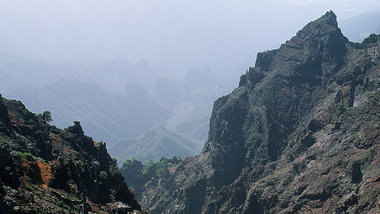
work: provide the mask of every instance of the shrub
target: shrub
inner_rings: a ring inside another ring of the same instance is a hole
[[[34,190],[32,186],[28,185],[25,185],[25,186],[29,191],[33,191]]]
[[[168,168],[169,168],[168,160],[164,157],[162,157],[156,164],[156,175],[165,177],[166,176],[169,174]]]
[[[108,177],[108,173],[105,171],[100,171],[99,176],[100,179],[104,181],[105,179],[106,181]]]
[[[150,174],[154,171],[155,167],[155,164],[153,160],[149,160],[146,164],[142,171],[142,174],[145,175]]]
[[[81,160],[76,161],[74,162],[75,166],[81,169],[81,171],[84,171],[84,162]]]
[[[22,159],[24,157],[28,160],[33,160],[34,158],[32,154],[30,153],[20,153],[19,155]]]
[[[58,202],[57,200],[55,204],[60,207],[63,207],[63,201],[58,200]]]
[[[337,108],[335,113],[337,117],[338,116],[339,116],[344,113],[345,109],[344,105],[342,104],[340,104]]]
[[[52,119],[51,112],[49,111],[44,111],[42,115],[43,120],[48,123],[52,121]]]
[[[27,117],[29,113],[25,108],[22,112],[22,116],[25,117]]]
[[[59,132],[58,128],[54,125],[52,125],[50,129],[51,132],[55,134],[58,134]]]
[[[63,208],[70,211],[71,209],[71,207],[69,205],[65,204],[63,204]]]
[[[81,160],[77,160],[79,161],[75,161],[74,164],[76,166],[77,174],[78,178],[81,178],[81,173],[82,175],[85,171],[85,169],[84,162]]]
[[[112,158],[113,162],[113,164],[117,166],[117,158],[113,157],[115,158]]]

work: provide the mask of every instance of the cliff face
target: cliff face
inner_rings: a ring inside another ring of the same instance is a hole
[[[90,137],[85,136],[79,122],[74,125],[62,130],[48,124],[48,120],[41,115],[36,115],[28,111],[21,102],[8,100],[0,97],[0,213],[86,213],[90,212],[109,213],[140,213],[141,209],[125,182],[114,161],[108,154],[104,142],[96,143]]]
[[[155,213],[310,213],[379,212],[380,174],[379,152],[380,138],[380,35],[372,35],[360,44],[350,42],[342,35],[333,12],[327,12],[324,16],[308,24],[293,37],[278,49],[258,54],[255,67],[251,68],[241,77],[239,85],[231,94],[220,98],[215,102],[210,122],[209,137],[201,154],[178,163],[169,161],[168,168],[169,175],[153,177],[143,185],[139,181],[139,190],[143,191],[142,205]]]

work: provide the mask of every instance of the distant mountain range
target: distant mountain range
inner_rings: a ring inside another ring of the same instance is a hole
[[[66,78],[59,72],[76,66],[72,65],[49,65],[19,59],[7,60],[1,63],[4,73],[0,77],[1,86],[6,96],[23,100],[30,109],[35,112],[51,111],[53,116],[53,124],[64,129],[74,121],[81,121],[84,129],[96,139],[105,141],[110,147],[120,139],[136,139],[155,124],[167,127],[165,131],[181,137],[176,140],[183,140],[181,148],[190,147],[194,148],[191,152],[176,150],[183,158],[200,151],[203,143],[206,139],[208,131],[208,124],[213,100],[224,93],[229,84],[221,77],[212,78],[215,74],[208,70],[200,71],[195,70],[191,71],[180,81],[176,81],[163,77],[153,77],[143,72],[139,74],[130,75],[122,70],[134,67],[120,61],[113,65],[109,64],[98,67],[93,76],[89,77],[85,73],[90,68],[78,66],[67,74]],[[111,149],[111,155],[116,156],[120,160],[131,158],[130,154],[124,157],[119,153],[115,155]],[[158,153],[154,156],[149,157],[155,160],[167,154]],[[109,83],[114,82],[113,86],[99,84],[99,80]],[[111,74],[105,75],[107,65],[109,67]],[[121,90],[117,93],[111,91],[112,87],[116,90]],[[135,153],[135,157],[142,157],[142,154]],[[124,90],[120,89],[124,82]],[[145,83],[142,76],[146,76]],[[195,81],[198,77],[202,81]],[[140,69],[144,69],[144,63]],[[12,84],[16,81],[20,84]],[[137,65],[132,70],[136,70]],[[47,78],[37,78],[42,76]]]
[[[380,12],[373,12],[375,13],[371,13],[363,14],[359,15],[343,21],[341,22],[340,27],[346,36],[352,41],[357,42],[361,42],[366,38],[372,33],[380,34]]]
[[[153,160],[156,161],[162,157],[169,157],[171,158],[176,156],[181,157],[187,157],[192,156],[198,153],[196,146],[194,143],[168,130],[161,125],[157,124],[149,129],[143,134],[139,137],[134,139],[121,139],[109,146],[110,152],[119,158],[124,158],[120,160],[122,161],[134,158],[141,161],[146,162],[149,160]]]
[[[115,59],[93,65],[88,65],[72,63],[45,63],[33,57],[33,52],[24,50],[4,39],[0,44],[0,89],[5,96],[21,100],[34,112],[52,111],[54,125],[63,128],[68,126],[75,120],[81,121],[85,131],[96,139],[106,141],[110,148],[121,139],[144,139],[142,135],[156,123],[166,127],[167,131],[182,137],[177,139],[185,139],[183,148],[190,145],[199,153],[208,137],[209,121],[214,100],[230,91],[237,82],[237,78],[225,78],[229,75],[222,75],[208,68],[189,68],[183,77],[174,76],[161,67],[151,65],[144,61],[132,62],[122,59]],[[341,23],[342,30],[352,41],[360,41],[371,32],[379,33],[380,29],[378,12],[354,17]],[[158,153],[151,159],[157,159],[165,154]],[[179,154],[185,158],[188,151],[183,150]],[[119,161],[125,158],[115,154],[111,151],[111,155],[118,156]],[[137,158],[142,154],[135,154]],[[128,155],[125,159],[132,157]]]

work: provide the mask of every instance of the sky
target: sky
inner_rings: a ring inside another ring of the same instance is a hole
[[[295,34],[302,26],[319,17],[329,10],[333,10],[337,15],[339,21],[361,14],[380,10],[380,0],[239,0],[132,0],[22,0],[0,1],[0,47],[34,59],[49,62],[74,62],[94,64],[120,58],[132,61],[145,61],[152,65],[163,66],[165,69],[180,73],[187,69],[208,67],[215,71],[235,70],[240,74],[246,68],[253,65],[257,51],[275,48]]]

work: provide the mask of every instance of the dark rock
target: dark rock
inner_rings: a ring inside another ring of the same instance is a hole
[[[310,121],[308,125],[308,130],[309,130],[314,133],[315,132],[320,131],[324,126],[324,125],[320,120],[314,119]]]
[[[359,163],[355,161],[352,165],[351,173],[351,177],[352,183],[360,183],[362,180],[363,175],[361,169],[360,163]]]
[[[91,137],[85,136],[79,122],[75,122],[74,126],[69,127],[65,130],[54,128],[54,132],[51,132],[52,128],[42,117],[27,110],[21,102],[0,98],[0,125],[6,129],[0,129],[0,213],[40,213],[44,212],[55,213],[79,213],[85,211],[109,213],[112,208],[112,204],[118,201],[125,203],[128,209],[121,208],[116,213],[123,213],[142,212],[141,208],[130,189],[129,189],[114,162],[107,152],[105,144],[94,142]]]
[[[328,213],[332,211],[356,213],[369,213],[377,211],[377,197],[380,193],[378,188],[372,188],[368,179],[377,176],[380,162],[377,161],[380,154],[378,148],[380,141],[379,127],[380,103],[379,58],[380,46],[379,36],[372,36],[363,44],[350,43],[338,27],[335,14],[330,11],[320,18],[308,24],[292,38],[276,50],[259,53],[254,68],[250,68],[240,79],[239,86],[230,94],[222,97],[215,101],[210,122],[209,137],[200,155],[169,165],[169,175],[164,177],[152,175],[141,180],[142,175],[133,175],[131,186],[136,186],[141,192],[143,206],[147,208],[153,213]],[[353,192],[356,187],[359,191],[341,203],[340,198],[349,192]]]

